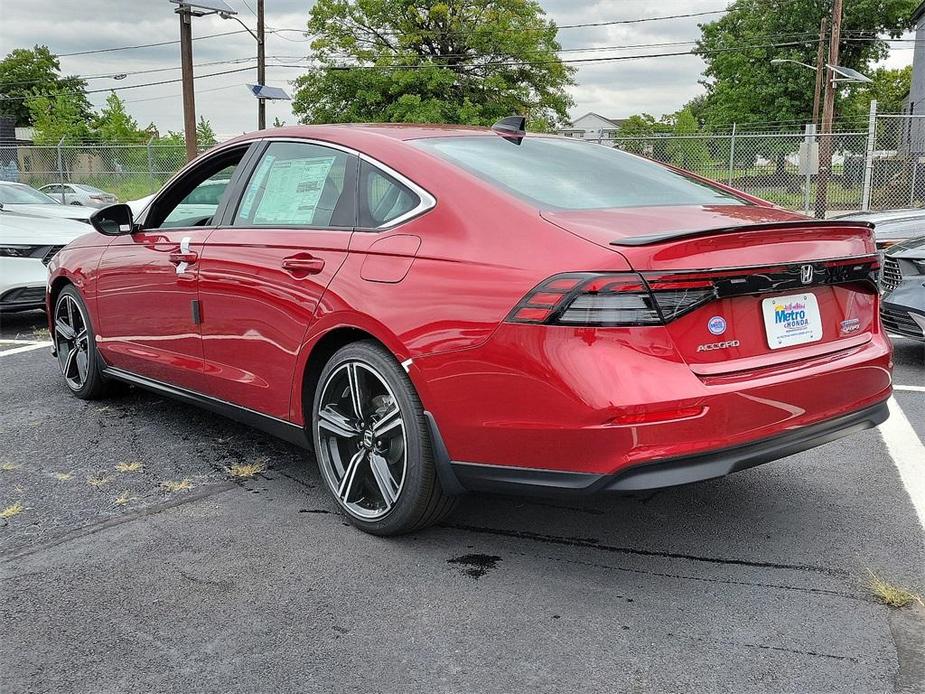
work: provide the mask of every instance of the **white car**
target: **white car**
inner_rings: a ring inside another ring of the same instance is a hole
[[[0,212],[0,312],[30,310],[45,307],[45,294],[48,274],[46,265],[60,249],[78,237],[93,232],[84,224],[64,219],[53,219]]]
[[[57,183],[43,186],[38,189],[62,204],[79,205],[101,208],[118,202],[117,197],[111,193],[102,190],[89,185],[72,183]]]
[[[89,223],[89,217],[96,209],[77,205],[64,205],[45,194],[25,184],[6,181],[0,181],[0,207],[3,211],[24,215],[69,219]]]

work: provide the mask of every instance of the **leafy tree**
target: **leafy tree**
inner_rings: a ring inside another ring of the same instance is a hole
[[[671,138],[666,149],[670,162],[681,168],[693,171],[702,171],[711,160],[710,153],[703,139],[692,137]],[[681,136],[689,136],[699,133],[699,126],[693,114],[688,107],[675,114],[673,134]]]
[[[60,92],[65,92],[71,95],[71,104],[75,106],[83,119],[89,123],[91,115],[91,106],[85,95],[86,82],[74,76],[62,76],[58,59],[47,47],[37,45],[32,49],[15,49],[8,53],[0,62],[0,114],[13,116],[16,126],[28,126],[34,124],[34,114],[27,103],[29,98],[36,95],[43,95],[54,98]]]
[[[273,127],[278,128],[278,127],[282,127],[286,125],[286,122],[282,120],[277,116],[275,117],[274,118]]]
[[[850,90],[843,100],[842,113],[844,117],[856,121],[863,121],[868,118],[871,99],[876,99],[878,103],[877,110],[882,113],[898,113],[903,111],[905,107],[905,102],[910,90],[912,74],[912,65],[897,69],[879,68],[867,74],[874,81],[870,84],[852,84]]]
[[[209,121],[204,118],[204,116],[200,116],[200,118],[196,128],[197,136],[197,143],[199,147],[210,147],[215,145],[217,141],[214,131]]]
[[[777,58],[795,60],[814,65],[818,46],[818,27],[823,16],[831,12],[831,3],[825,0],[735,0],[722,18],[701,26],[702,34],[697,49],[708,65],[704,73],[707,93],[702,116],[708,126],[769,122],[797,127],[811,118],[815,79],[814,71],[792,63],[772,64],[771,60]],[[888,44],[881,38],[885,35],[897,37],[911,25],[910,18],[920,0],[852,0],[845,3],[839,63],[863,72],[868,71],[871,64],[887,56]],[[839,99],[843,98],[844,90],[839,90]]]
[[[26,102],[34,129],[34,140],[36,144],[43,145],[58,144],[64,137],[64,142],[69,143],[91,140],[91,130],[85,110],[82,95],[69,90],[62,89],[50,94],[43,94],[29,97]]]
[[[124,103],[114,91],[106,98],[106,104],[94,120],[94,128],[99,139],[105,143],[139,143],[148,140],[147,133],[139,128],[138,123],[126,112]]]
[[[658,119],[647,113],[632,115],[625,119],[621,125],[618,136],[632,138],[647,138],[645,139],[629,139],[620,141],[620,147],[626,151],[661,160],[667,160],[666,147],[666,142],[660,140],[656,137],[672,132],[672,126],[667,122],[665,117]]]
[[[535,0],[318,0],[311,10],[307,30],[317,38],[311,43],[319,66],[297,79],[293,110],[302,122],[417,122],[487,124],[514,113],[525,115],[533,127],[547,129],[566,122],[573,102],[564,89],[572,83],[573,70],[558,59],[557,29]]]

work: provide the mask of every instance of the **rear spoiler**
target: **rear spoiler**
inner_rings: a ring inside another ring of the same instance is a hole
[[[735,232],[743,232],[770,230],[778,229],[783,230],[843,227],[874,230],[874,223],[861,221],[817,220],[795,220],[793,221],[771,222],[728,226],[705,229],[683,231],[672,231],[632,237],[611,241],[609,245],[630,247],[656,244],[664,241],[684,239]]]

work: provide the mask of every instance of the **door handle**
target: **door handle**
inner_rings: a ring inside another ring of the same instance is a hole
[[[287,271],[295,275],[309,275],[321,273],[325,265],[324,259],[312,256],[309,254],[301,254],[289,257],[282,259],[282,268]]]
[[[176,266],[176,274],[181,275],[186,272],[188,265],[195,263],[198,259],[198,253],[190,249],[191,237],[183,237],[180,242],[180,246],[179,251],[169,253],[169,261]]]

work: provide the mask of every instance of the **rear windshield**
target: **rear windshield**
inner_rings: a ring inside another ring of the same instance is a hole
[[[479,178],[538,207],[571,210],[607,208],[721,204],[725,205],[746,204],[742,200],[711,186],[652,162],[609,147],[548,137],[527,137],[518,145],[499,136],[456,137],[419,139],[410,143],[465,169]]]

